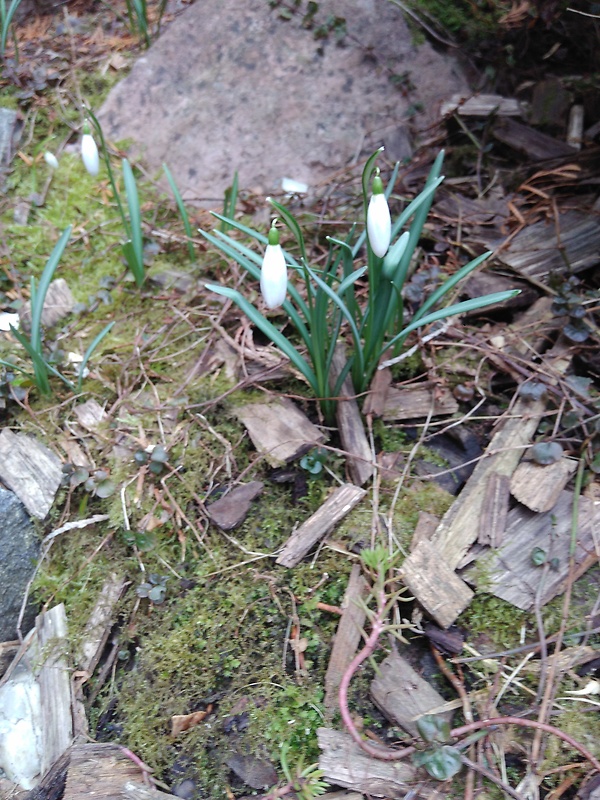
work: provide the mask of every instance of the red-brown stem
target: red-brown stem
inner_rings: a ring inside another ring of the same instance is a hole
[[[371,632],[366,639],[363,647],[352,660],[344,672],[340,683],[338,696],[341,717],[351,737],[365,753],[379,759],[387,761],[398,760],[414,752],[416,748],[410,747],[399,750],[391,750],[371,745],[363,740],[355,726],[350,714],[348,706],[348,688],[354,674],[358,668],[374,651],[380,635],[387,627],[385,623],[386,609],[386,598],[385,593],[382,589],[379,594],[377,611],[371,625]]]
[[[385,592],[382,588],[379,592],[377,609],[371,625],[371,631],[363,647],[352,660],[343,674],[338,694],[341,717],[351,737],[362,750],[372,757],[386,761],[395,761],[415,752],[415,747],[411,747],[395,750],[373,746],[363,740],[355,726],[348,709],[348,690],[351,679],[358,668],[374,651],[380,635],[385,630],[386,602]],[[595,770],[600,771],[600,762],[582,745],[570,736],[554,726],[534,720],[517,717],[505,716],[472,722],[452,730],[450,735],[454,738],[485,728],[500,725],[518,725],[544,731],[562,739],[591,763]]]
[[[457,738],[463,735],[480,729],[497,725],[506,725],[511,724],[538,729],[546,732],[560,738],[576,750],[589,761],[598,772],[600,772],[600,762],[582,745],[570,736],[559,729],[549,724],[518,717],[505,716],[505,717],[490,718],[485,720],[476,721],[452,730],[450,736]]]

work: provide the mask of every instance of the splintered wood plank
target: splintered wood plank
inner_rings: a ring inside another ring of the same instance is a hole
[[[529,401],[520,399],[515,403],[511,415],[502,428],[495,433],[488,446],[485,457],[478,463],[469,479],[453,504],[443,517],[432,539],[444,561],[451,569],[455,569],[478,536],[489,476],[495,473],[511,477],[522,455],[524,448],[529,445],[546,408],[546,400]]]
[[[372,699],[382,712],[391,722],[400,726],[412,736],[419,736],[416,719],[443,705],[446,701],[431,685],[417,673],[407,661],[397,654],[392,653],[380,665],[376,676],[371,684],[370,691]],[[446,712],[442,715],[450,725],[452,717],[452,712]]]
[[[521,462],[515,471],[510,482],[510,492],[518,501],[533,511],[540,512],[550,511],[556,503],[562,491],[577,468],[577,460],[564,457],[553,464],[544,466],[531,462]]]
[[[112,626],[115,620],[116,606],[128,583],[126,579],[113,573],[104,583],[86,624],[76,662],[79,669],[91,675],[94,671],[101,656]]]
[[[542,605],[564,590],[568,578],[573,499],[572,492],[563,491],[556,505],[548,512],[536,513],[520,505],[509,512],[504,544],[498,551],[485,556],[485,590],[524,610],[533,608],[538,591]],[[599,559],[594,546],[594,503],[586,498],[580,497],[577,541],[575,555],[575,578],[579,577]],[[545,571],[533,563],[531,555],[535,546],[545,550],[549,559],[557,558],[557,568]],[[477,568],[469,568],[467,574],[476,582]]]
[[[543,221],[524,227],[511,241],[506,249],[499,249],[494,258],[525,276],[539,280],[546,278],[550,272],[564,273],[565,263],[569,263],[569,272],[578,272],[596,264],[600,247],[600,226],[595,215],[588,215],[575,211],[569,211],[558,215],[557,219],[550,222]]]
[[[410,546],[411,551],[415,548],[422,539],[430,540],[435,532],[440,521],[439,517],[428,512],[420,511],[416,526],[413,533]]]
[[[105,798],[109,800],[117,800],[123,797],[122,788],[128,782],[139,782],[143,777],[142,770],[123,751],[118,745],[106,743],[98,744],[76,744],[72,749],[63,800],[92,800],[96,798]]]
[[[486,490],[483,500],[482,509],[479,524],[478,543],[497,547],[502,543],[509,508],[510,488],[510,479],[505,475],[494,472],[488,475]]]
[[[395,421],[427,417],[433,405],[433,416],[450,415],[458,411],[458,402],[448,388],[430,383],[421,384],[398,387],[392,385],[388,388],[382,415],[384,420]]]
[[[504,97],[500,95],[483,93],[470,96],[454,94],[440,106],[440,116],[457,113],[461,116],[477,116],[484,117],[494,114],[494,116],[523,116],[523,107],[517,99]]]
[[[288,567],[295,567],[315,544],[334,528],[360,501],[366,495],[366,490],[351,484],[344,484],[336,489],[323,505],[289,537],[275,563]]]
[[[73,733],[72,722],[71,671],[65,655],[68,651],[67,634],[67,621],[63,603],[37,616],[35,625],[37,640],[37,655],[42,660],[37,676],[37,681],[40,689],[42,740],[42,754],[41,773],[44,774],[71,745]]]
[[[389,798],[405,798],[416,778],[417,770],[407,759],[394,762],[387,762],[370,757],[361,750],[347,733],[321,727],[318,731],[318,741],[321,752],[319,759],[319,767],[323,773],[323,778],[330,783],[370,795]]]
[[[352,569],[342,604],[343,612],[337,628],[325,678],[325,692],[324,705],[327,710],[331,711],[337,708],[337,694],[342,677],[355,654],[359,644],[366,617],[366,613],[361,603],[368,596],[369,586],[363,575],[359,564],[355,564]]]
[[[525,124],[520,123],[513,119],[504,117],[496,122],[492,129],[494,137],[518,151],[524,153],[532,160],[544,160],[555,157],[577,155],[577,149],[566,143]]]
[[[22,502],[30,514],[41,519],[45,518],[52,505],[62,477],[61,461],[53,452],[35,439],[23,434],[16,434],[5,427],[0,434],[0,479]]]
[[[248,404],[235,410],[236,415],[245,426],[256,449],[272,466],[280,466],[299,457],[325,441],[325,435],[288,398],[282,397],[269,402]]]
[[[94,399],[90,399],[74,408],[74,412],[80,425],[91,432],[95,431],[102,422],[106,420],[108,416],[103,407]]]
[[[401,569],[402,580],[416,599],[443,629],[449,627],[469,604],[475,593],[459,577],[440,551],[428,539],[421,539],[402,564]]]
[[[336,410],[336,416],[342,447],[348,455],[347,464],[351,480],[355,484],[361,486],[370,479],[374,472],[373,457],[364,426],[350,377],[346,377],[339,393],[340,398],[348,398],[338,400]],[[331,368],[331,384],[334,385],[346,363],[346,357],[343,349],[339,346],[335,351]]]

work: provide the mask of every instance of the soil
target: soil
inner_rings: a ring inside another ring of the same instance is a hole
[[[398,568],[425,513],[440,519],[459,493],[502,418],[509,419],[521,384],[543,384],[549,368],[545,353],[561,341],[573,366],[548,392],[548,405],[532,438],[560,443],[564,455],[582,462],[585,502],[597,503],[600,466],[599,275],[597,258],[535,279],[508,268],[499,254],[486,274],[523,290],[517,305],[464,316],[432,340],[413,337],[414,354],[393,366],[394,385],[428,384],[432,399],[446,391],[458,404],[452,416],[390,421],[375,413],[365,420],[380,470],[363,500],[295,567],[275,564],[281,546],[348,478],[348,456],[338,432],[301,379],[246,316],[205,289],[206,281],[238,288],[258,304],[258,286],[230,259],[226,260],[202,237],[188,238],[175,204],[136,163],[145,239],[146,280],[139,288],[125,270],[121,221],[105,169],[97,179],[84,173],[78,155],[82,97],[95,109],[144,50],[123,6],[81,2],[29,12],[17,29],[19,60],[9,42],[1,80],[8,104],[17,109],[23,131],[2,198],[2,297],[6,311],[22,308],[61,231],[72,221],[71,242],[58,267],[78,302],[74,312],[44,334],[45,353],[72,380],[76,374],[68,355],[80,357],[110,322],[115,324],[93,352],[80,393],[52,377],[52,394],[41,395],[26,356],[7,333],[0,345],[0,356],[27,373],[7,369],[2,383],[3,425],[43,440],[64,463],[64,483],[39,534],[44,537],[68,522],[105,514],[108,520],[57,536],[35,579],[32,594],[42,610],[64,601],[75,655],[98,599],[123,582],[98,665],[83,687],[89,737],[122,744],[148,764],[163,788],[188,799],[257,796],[278,777],[281,788],[319,758],[318,728],[344,728],[337,710],[325,706],[325,676],[351,569],[356,562],[377,583],[363,553],[392,543],[399,560],[391,568],[391,592],[400,588]],[[534,160],[494,134],[495,116],[468,118],[455,113],[422,134],[412,159],[401,167],[391,200],[393,217],[420,191],[439,148],[446,148],[446,178],[423,233],[419,265],[408,282],[407,309],[414,309],[439,283],[439,274],[453,274],[498,235],[507,253],[519,233],[550,219],[553,235],[564,212],[597,215],[598,51],[590,45],[598,20],[579,24],[553,3],[542,3],[498,24],[493,47],[462,43],[477,87],[527,100],[538,116],[530,128],[563,142],[572,104],[584,105],[584,147],[563,160]],[[597,720],[597,660],[555,669],[546,647],[561,631],[564,647],[598,647],[598,568],[566,582],[569,594],[523,611],[487,591],[480,561],[480,589],[448,633],[440,630],[413,600],[396,604],[393,620],[411,622],[398,648],[382,635],[373,657],[355,673],[348,698],[352,719],[368,742],[404,747],[413,741],[374,706],[368,691],[377,664],[396,648],[448,700],[470,693],[477,716],[519,716],[551,723],[600,758],[600,730]],[[468,755],[481,769],[462,770],[441,788],[444,796],[504,796],[501,789],[535,775],[541,797],[586,798],[593,787],[593,770],[579,752],[553,736],[536,743],[534,730],[513,726],[494,740],[494,755],[479,744]],[[327,436],[324,446],[277,467],[258,452],[240,418],[240,406],[282,396],[291,400]],[[328,236],[343,237],[362,209],[359,169],[341,167],[330,185],[309,202],[295,195],[286,203],[307,230],[314,263],[325,263]],[[206,510],[233,487],[255,481],[263,484],[237,528],[220,530]],[[236,207],[236,221],[254,228],[263,198],[241,191]],[[555,312],[522,330],[519,320],[542,297],[552,297]],[[512,324],[521,338],[540,340],[538,353],[503,350]],[[440,662],[430,642],[442,651],[451,638],[463,658],[487,655],[486,661]],[[424,797],[440,785],[422,767],[413,786]],[[189,207],[192,227],[211,230],[215,223],[204,210]],[[109,144],[119,190],[125,143]],[[49,148],[60,156],[60,168],[52,174],[42,158]],[[556,566],[545,551],[538,562],[545,575]],[[173,735],[172,718],[185,717],[190,726]],[[463,704],[451,724],[458,727],[468,718]],[[272,13],[293,12],[293,4],[275,3]],[[15,210],[25,206],[27,225],[15,221]],[[381,159],[386,184],[394,166]],[[574,71],[573,51],[587,57]],[[549,687],[560,700],[544,705]],[[288,332],[278,311],[271,319]],[[442,48],[440,27],[431,41]],[[497,783],[481,774],[488,766]],[[178,7],[168,7],[165,26]]]

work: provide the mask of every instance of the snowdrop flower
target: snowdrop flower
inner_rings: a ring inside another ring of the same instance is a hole
[[[99,171],[99,155],[97,146],[93,137],[90,132],[88,124],[85,122],[81,144],[81,154],[84,165],[88,173],[93,176],[97,175]]]
[[[367,212],[367,230],[369,242],[372,250],[379,257],[384,257],[390,245],[391,235],[391,219],[388,204],[384,192],[383,183],[379,175],[379,170],[378,168],[372,184],[373,193],[370,200]]]
[[[52,152],[46,151],[44,154],[44,159],[49,166],[53,169],[58,169],[59,163],[56,157]]]
[[[268,244],[265,251],[261,271],[260,287],[265,304],[269,309],[273,309],[281,305],[285,301],[287,286],[287,268],[284,255],[279,242],[279,233],[275,227],[276,221],[274,219],[268,235]]]

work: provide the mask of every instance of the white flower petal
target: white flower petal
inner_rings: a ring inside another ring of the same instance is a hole
[[[279,306],[285,301],[287,287],[287,268],[284,255],[280,245],[267,245],[262,265],[260,284],[261,290],[265,304],[270,310]]]
[[[86,169],[90,175],[95,176],[99,173],[99,155],[97,146],[91,134],[86,134],[82,135],[81,146],[81,153],[83,162]]]
[[[379,193],[371,196],[367,213],[367,231],[370,244],[373,251],[377,256],[382,257],[385,255],[389,247],[391,238],[391,218],[387,201],[384,194]]]
[[[44,159],[49,166],[54,169],[58,169],[59,163],[56,157],[52,152],[46,151],[44,154]]]

